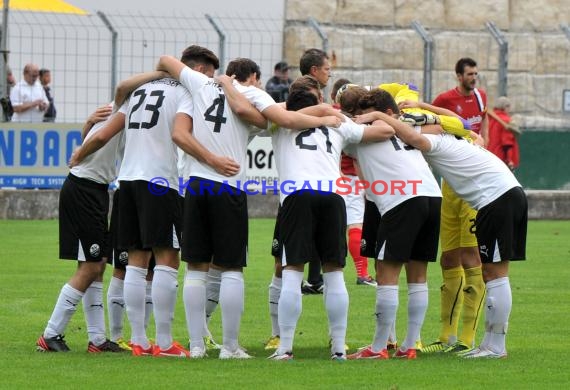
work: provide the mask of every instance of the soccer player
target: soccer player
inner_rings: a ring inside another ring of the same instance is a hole
[[[93,137],[72,156],[72,165],[80,161],[107,141],[109,137],[125,128],[126,136],[125,153],[119,176],[121,191],[119,222],[121,229],[119,246],[130,249],[124,291],[126,308],[132,332],[131,339],[133,356],[143,355],[189,357],[189,352],[172,340],[171,328],[176,297],[180,224],[180,205],[178,197],[177,145],[200,160],[210,162],[222,171],[227,168],[232,171],[236,165],[232,159],[215,156],[196,142],[190,133],[192,121],[192,102],[189,92],[178,82],[168,77],[144,84],[135,90],[131,97],[111,119],[109,124],[99,137]],[[152,293],[157,345],[151,346],[146,335],[144,324],[146,278],[151,252],[155,255],[156,263],[152,285]],[[203,65],[212,75],[217,65],[208,58]]]
[[[346,360],[345,341],[348,306],[348,298],[342,270],[345,264],[346,248],[346,212],[343,198],[335,192],[339,173],[340,151],[349,142],[371,141],[385,139],[392,135],[393,130],[380,127],[365,128],[357,126],[347,118],[339,128],[326,127],[310,128],[300,132],[283,128],[274,133],[272,138],[280,182],[296,183],[291,192],[280,192],[280,199],[282,207],[279,227],[282,244],[282,291],[279,299],[278,318],[281,338],[279,348],[269,358],[275,360],[290,360],[293,355],[293,338],[297,322],[301,312],[301,286],[304,264],[309,259],[319,259],[323,263],[325,304],[329,321],[329,334],[331,338],[331,359]],[[318,104],[318,96],[303,90],[290,93],[287,105],[288,110],[296,110]]]
[[[206,354],[202,334],[205,315],[207,273],[211,263],[222,269],[219,303],[222,311],[223,343],[219,359],[246,359],[252,357],[237,343],[244,302],[244,282],[242,270],[246,266],[248,221],[247,212],[247,199],[243,191],[236,191],[245,178],[246,155],[248,139],[255,132],[249,124],[254,124],[261,129],[267,126],[266,117],[277,124],[300,128],[338,123],[337,117],[319,118],[286,111],[265,92],[256,87],[260,76],[259,66],[249,59],[238,59],[229,63],[226,73],[236,75],[235,89],[229,77],[215,80],[192,70],[173,57],[161,56],[157,69],[167,71],[184,85],[192,94],[194,101],[194,133],[197,139],[211,151],[229,156],[239,163],[240,171],[230,178],[223,177],[199,161],[193,161],[190,168],[191,176],[186,188],[184,212],[184,226],[185,238],[183,243],[182,258],[187,264],[184,291],[184,299],[191,340],[190,348],[193,356],[202,358]],[[233,96],[238,103],[230,109],[225,102]]]
[[[355,155],[359,162],[363,177],[370,183],[370,190],[366,193],[373,200],[382,216],[379,222],[376,244],[377,293],[376,298],[376,331],[372,344],[350,355],[348,359],[389,359],[387,344],[396,318],[398,303],[398,281],[402,266],[406,263],[406,274],[408,286],[408,327],[406,337],[401,347],[395,351],[394,357],[416,359],[416,340],[418,340],[428,304],[428,292],[426,275],[428,262],[435,261],[437,254],[439,219],[441,199],[441,193],[438,185],[420,151],[410,147],[395,136],[388,141],[351,147],[348,152]],[[378,113],[377,118],[395,129],[408,126],[392,116],[400,116],[397,104],[389,93],[380,89],[375,89],[362,97],[358,103],[364,113],[374,111]]]
[[[440,335],[436,341],[422,349],[423,353],[442,351],[459,352],[473,347],[485,291],[475,229],[476,211],[449,186],[445,179],[442,184],[441,235],[442,256],[440,261],[443,277],[443,284],[441,288],[441,324]],[[458,87],[441,94],[435,98],[432,104],[452,111],[464,118],[470,124],[471,130],[481,135],[487,144],[486,93],[475,87],[477,80],[477,63],[469,58],[462,58],[457,63],[455,69],[458,82]],[[463,319],[462,333],[458,336],[458,327],[460,315]]]
[[[331,67],[327,53],[319,49],[312,48],[305,51],[301,57],[299,65],[300,71],[303,76],[311,76],[319,82],[321,88],[326,88],[328,82],[331,74]],[[304,294],[323,294],[323,278],[321,272],[321,265],[319,259],[313,259],[309,263],[309,267],[307,281],[303,281],[303,285],[302,290]]]
[[[449,134],[424,134],[410,128],[396,129],[398,136],[408,144],[421,150],[429,164],[446,180],[456,193],[477,211],[475,226],[479,252],[483,265],[483,275],[486,290],[485,311],[485,335],[479,347],[465,350],[461,355],[467,358],[502,358],[507,356],[506,343],[506,336],[512,303],[512,296],[508,274],[510,260],[525,260],[528,206],[525,194],[517,180],[505,164],[494,155],[480,147]],[[360,120],[367,121],[374,117],[367,117]]]
[[[360,251],[362,236],[362,230],[364,215],[365,198],[364,191],[355,189],[355,184],[358,179],[357,162],[351,157],[343,153],[341,156],[341,161],[340,168],[343,175],[343,179],[352,186],[352,190],[347,194],[343,195],[345,200],[347,213],[348,248],[354,263],[357,275],[356,285],[365,285],[376,286],[376,281],[368,274],[368,259],[361,255]],[[352,85],[348,79],[338,79],[333,85],[331,92],[331,99],[335,108],[342,109],[337,98],[338,91],[345,85]],[[353,115],[360,112],[349,112]],[[338,97],[342,96],[342,92]]]
[[[109,250],[108,214],[109,204],[108,186],[116,177],[116,161],[124,146],[124,139],[120,134],[110,140],[105,147],[72,168],[62,187],[60,194],[59,213],[60,258],[78,261],[77,270],[69,281],[62,288],[52,314],[42,335],[37,341],[37,350],[44,352],[66,352],[70,350],[64,340],[64,332],[80,301],[83,301],[83,305],[89,338],[87,351],[91,353],[123,351],[118,344],[106,338],[103,302],[103,286],[102,279]],[[97,135],[105,125],[105,121],[98,123],[91,129],[89,124],[93,114],[84,126],[91,130],[87,136],[87,140]]]

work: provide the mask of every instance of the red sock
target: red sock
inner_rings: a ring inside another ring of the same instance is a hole
[[[360,255],[360,249],[362,232],[362,228],[349,228],[348,235],[349,239],[348,244],[349,250],[354,262],[358,277],[362,277],[364,278],[369,277],[368,270],[368,259]]]

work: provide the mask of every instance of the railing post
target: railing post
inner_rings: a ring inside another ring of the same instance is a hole
[[[322,29],[318,22],[313,17],[309,17],[308,20],[309,25],[316,31],[320,38],[322,42],[322,50],[328,55],[329,44],[328,35]],[[327,85],[323,90],[323,94],[325,98],[325,100],[328,99],[329,93],[329,88]]]
[[[7,50],[8,26],[9,0],[5,0],[3,4],[2,29],[0,33],[0,78],[0,99],[8,95],[7,72],[8,48]],[[4,112],[2,107],[0,104],[0,122],[4,122],[5,118]]]
[[[434,41],[431,35],[424,28],[419,21],[413,21],[411,25],[414,30],[418,33],[424,42],[424,58],[423,77],[424,81],[423,92],[423,98],[424,102],[431,103],[432,91],[432,77],[433,63],[434,45]]]
[[[225,44],[226,36],[221,28],[216,22],[211,15],[205,13],[205,17],[213,27],[217,33],[219,37],[219,47],[218,52],[220,63],[219,73],[224,73],[225,59]]]
[[[569,41],[570,41],[570,28],[566,23],[562,23],[561,22],[560,27],[563,31]]]
[[[508,57],[508,42],[505,37],[503,33],[498,29],[494,23],[489,21],[485,25],[499,46],[499,53],[498,76],[498,96],[507,96],[507,79]]]
[[[114,99],[115,88],[117,83],[117,73],[118,65],[117,67],[118,58],[117,51],[118,33],[113,26],[105,14],[101,11],[97,11],[97,14],[111,33],[112,38],[111,57],[111,99]]]

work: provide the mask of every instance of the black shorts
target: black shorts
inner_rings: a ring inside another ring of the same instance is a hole
[[[109,230],[112,250],[112,256],[109,256],[107,263],[111,264],[115,268],[125,270],[128,263],[128,250],[125,248],[118,248],[120,230],[119,225],[119,209],[120,189],[118,188],[114,191],[111,211],[110,226]]]
[[[280,233],[283,245],[282,264],[299,265],[304,264],[317,256],[324,263],[332,264],[342,267],[346,264],[347,247],[346,240],[346,212],[344,200],[340,195],[333,193],[309,190],[305,191],[298,191],[288,196],[283,203],[280,220]]]
[[[120,192],[119,222],[120,232],[117,247],[126,249],[149,250],[153,248],[166,248],[179,249],[181,217],[178,191],[169,188],[163,195],[158,195],[154,192],[149,191],[149,182],[141,180],[135,181],[120,181]]]
[[[381,219],[381,215],[375,203],[371,200],[365,199],[363,223],[360,251],[361,256],[375,259],[378,252],[376,246],[378,234],[378,229]]]
[[[494,201],[479,210],[475,221],[476,227],[476,234],[479,247],[479,251],[482,263],[492,263],[499,262],[503,260],[524,260],[526,256],[526,242],[528,218],[528,205],[526,195],[521,187],[516,187],[511,189]]]
[[[281,205],[279,205],[275,223],[273,238],[272,243],[271,252],[271,256],[280,258],[282,254],[282,241],[280,237],[280,231],[279,226],[281,210],[282,209]]]
[[[196,177],[191,177],[185,196],[183,230],[182,260],[191,263],[202,263],[212,261],[215,265],[227,268],[238,268],[247,266],[248,236],[248,220],[247,197],[245,193],[227,185]],[[204,191],[204,187],[212,190]],[[228,191],[231,187],[232,191]]]
[[[376,258],[380,260],[388,260],[402,262],[406,262],[410,260],[429,262],[435,262],[437,255],[439,237],[441,197],[416,196],[403,202],[382,215],[378,231],[377,246],[378,250]]]
[[[60,192],[59,203],[59,255],[61,259],[98,262],[110,255],[110,240],[108,228],[108,218],[109,204],[108,185],[97,183],[93,181],[75,176],[70,173],[66,179]]]

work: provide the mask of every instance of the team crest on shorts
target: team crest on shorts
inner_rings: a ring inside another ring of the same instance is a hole
[[[367,244],[366,239],[362,238],[364,239],[361,239],[360,247],[361,251],[365,251],[367,246]]]
[[[119,263],[122,265],[127,265],[128,263],[128,252],[126,251],[121,251],[119,255]]]
[[[97,257],[100,253],[100,246],[97,244],[92,244],[90,248],[90,255],[93,257]]]
[[[278,239],[274,238],[276,239],[273,239],[272,244],[272,249],[276,251],[279,247],[279,243]]]

